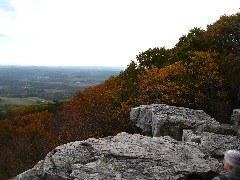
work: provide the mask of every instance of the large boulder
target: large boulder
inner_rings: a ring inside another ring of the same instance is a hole
[[[72,142],[58,147],[49,153],[44,160],[40,161],[36,166],[14,178],[15,180],[20,179],[28,180],[41,179],[123,179],[149,179],[172,180],[179,179],[192,172],[196,172],[211,176],[211,173],[219,170],[220,164],[216,159],[206,156],[204,153],[187,142],[176,141],[168,136],[162,137],[150,137],[137,134],[132,135],[125,133],[121,133],[113,137],[108,137],[100,139],[93,139],[93,138],[83,141]]]
[[[214,132],[219,131],[220,123],[211,117],[202,110],[193,110],[188,108],[171,106],[163,104],[153,104],[151,105],[142,105],[138,107],[132,109],[130,113],[130,117],[136,124],[136,126],[140,127],[148,135],[156,137],[167,135],[173,137],[174,139],[181,140],[182,136],[183,129],[192,129],[200,131],[210,131]]]

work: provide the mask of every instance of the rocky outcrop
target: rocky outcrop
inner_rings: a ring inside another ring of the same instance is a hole
[[[212,132],[220,134],[225,134],[238,135],[240,132],[240,128],[237,126],[233,127],[232,125],[222,125],[217,121],[213,118],[208,115],[202,110],[193,110],[188,108],[180,107],[170,106],[163,104],[155,104],[151,105],[143,105],[132,109],[130,113],[130,117],[136,124],[136,126],[140,127],[146,134],[151,136],[156,137],[167,135],[172,137],[177,140],[182,140],[183,129],[192,129],[197,131],[206,132]]]
[[[155,105],[143,106],[133,108],[130,115],[132,120],[135,121],[137,126],[143,129],[144,132],[151,136],[145,136],[137,134],[132,135],[123,132],[116,136],[97,139],[92,138],[85,141],[72,142],[58,147],[49,153],[44,160],[40,161],[36,166],[14,178],[15,180],[22,179],[26,180],[41,179],[47,180],[62,179],[152,179],[169,180],[182,179],[189,174],[193,172],[199,173],[205,176],[205,179],[210,179],[224,169],[221,162],[225,151],[229,149],[236,149],[240,150],[240,141],[238,136],[240,133],[240,129],[238,125],[221,124],[201,110],[194,110],[186,108],[170,106],[162,104]]]
[[[162,180],[169,179],[180,179],[191,172],[198,172],[206,175],[211,176],[212,171],[216,171],[220,168],[219,163],[216,159],[207,156],[202,152],[188,143],[177,141],[167,136],[165,137],[161,137],[153,138],[136,134],[132,135],[125,133],[121,133],[116,136],[99,139],[89,139],[85,141],[72,142],[58,147],[48,154],[45,159],[41,161],[33,168],[21,174],[13,179],[20,179],[28,180],[37,179],[158,179]]]
[[[227,135],[216,134],[207,132],[198,132],[191,130],[183,130],[183,134],[182,141],[185,142],[193,142],[195,143],[194,146],[195,147],[201,150],[205,154],[218,159],[222,159],[225,151],[231,149],[240,150],[240,140],[237,136]]]

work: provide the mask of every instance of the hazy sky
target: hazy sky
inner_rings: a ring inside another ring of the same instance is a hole
[[[0,0],[0,64],[5,65],[45,65],[92,66],[125,66],[129,64],[131,60],[135,60],[136,55],[149,48],[160,47],[172,48],[177,42],[182,35],[187,34],[189,30],[195,27],[201,27],[205,29],[207,25],[215,22],[220,16],[225,14],[230,15],[239,12],[240,4],[240,0],[153,0]]]

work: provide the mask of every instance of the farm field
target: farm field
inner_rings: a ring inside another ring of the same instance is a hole
[[[35,97],[19,98],[12,98],[4,97],[0,97],[0,103],[5,104],[20,105],[32,105],[37,104],[50,102],[50,101],[42,99],[42,98]]]

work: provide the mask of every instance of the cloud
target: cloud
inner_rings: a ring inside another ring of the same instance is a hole
[[[4,10],[5,11],[12,11],[10,12],[15,11],[15,8],[14,7],[9,1],[5,0],[0,0],[0,9]]]
[[[0,38],[10,38],[11,36],[7,34],[0,33]]]

